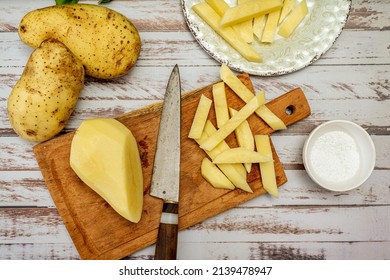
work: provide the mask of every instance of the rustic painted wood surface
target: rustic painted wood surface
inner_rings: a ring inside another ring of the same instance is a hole
[[[251,77],[255,88],[265,90],[270,100],[294,88],[302,87],[313,110],[310,117],[273,136],[274,145],[285,168],[288,181],[280,190],[280,198],[276,200],[264,195],[180,232],[179,236],[178,257],[182,259],[390,259],[390,22],[390,1],[376,0],[371,1],[355,0],[345,29],[331,49],[313,65],[289,75],[277,77]],[[33,144],[18,138],[10,126],[7,115],[6,104],[9,93],[21,74],[32,49],[21,42],[17,34],[18,23],[25,13],[33,9],[50,5],[55,1],[15,1],[0,1],[0,259],[79,259],[78,254],[48,192],[32,150]],[[140,32],[143,42],[140,59],[129,75],[112,81],[99,81],[88,77],[76,109],[64,132],[72,131],[85,119],[98,116],[113,117],[161,100],[172,66],[177,63],[181,69],[183,92],[218,81],[219,64],[208,56],[192,37],[184,21],[179,0],[143,0],[123,1],[115,0],[107,5],[131,19]],[[347,119],[362,125],[371,135],[377,150],[377,162],[372,176],[358,189],[345,193],[334,193],[322,190],[311,181],[303,168],[301,155],[303,143],[310,131],[320,123],[334,119]],[[128,259],[151,259],[155,250],[152,246],[131,255]],[[94,3],[98,1],[80,1]]]

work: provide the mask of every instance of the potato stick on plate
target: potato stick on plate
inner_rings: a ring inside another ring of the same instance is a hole
[[[295,5],[296,1],[297,0],[284,0],[283,5],[281,12],[281,14],[279,20],[279,25],[282,22],[291,11]]]
[[[221,17],[229,7],[230,9],[230,6],[223,0],[206,0],[204,1],[212,7]]]
[[[236,33],[234,29],[230,27],[224,28],[220,27],[221,16],[211,8],[211,6],[204,2],[202,2],[191,7],[211,28],[247,60],[253,62],[262,62],[262,59],[259,53],[248,44],[242,40],[238,33]]]
[[[282,0],[252,0],[247,2],[246,2],[227,9],[222,18],[220,25],[223,27],[231,26],[238,23],[248,20],[261,15],[266,14],[279,9],[282,7]]]
[[[244,41],[248,43],[252,43],[253,41],[253,18],[250,18],[249,20],[242,22],[236,25],[234,25],[238,27],[240,33],[239,33],[241,37]],[[240,4],[249,1],[247,0],[237,0],[239,5]]]
[[[279,29],[278,34],[283,37],[288,38],[301,22],[307,14],[308,12],[308,8],[306,2],[306,0],[303,0],[302,2],[298,4],[281,25]]]
[[[277,27],[280,14],[280,10],[276,10],[270,13],[269,13],[267,18],[263,32],[262,39],[261,37],[261,42],[266,43],[273,43],[276,32]]]
[[[256,37],[261,41],[261,40],[263,33],[266,20],[266,15],[262,15],[255,18],[254,17],[253,26],[253,32]]]

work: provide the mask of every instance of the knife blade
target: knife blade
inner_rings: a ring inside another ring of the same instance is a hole
[[[155,259],[176,259],[177,245],[178,223],[179,184],[180,178],[180,139],[181,117],[181,90],[180,75],[178,65],[175,65],[170,76],[167,86],[162,110],[158,135],[151,182],[150,195],[163,199],[163,206],[158,233],[155,254]]]

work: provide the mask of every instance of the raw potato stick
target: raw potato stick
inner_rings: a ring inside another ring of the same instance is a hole
[[[296,0],[284,0],[283,6],[281,12],[281,14],[279,20],[279,24],[281,24],[281,23],[291,11],[295,5]]]
[[[216,116],[217,126],[219,128],[225,124],[229,119],[229,115],[227,102],[225,90],[225,86],[224,82],[220,82],[218,83],[213,85],[212,90],[215,112]]]
[[[262,182],[264,189],[270,194],[274,197],[278,197],[278,191],[275,172],[274,161],[269,161],[267,162],[263,162],[259,163]],[[257,150],[265,155],[272,155],[272,151],[270,143],[269,135],[255,135],[255,141]]]
[[[227,137],[231,133],[245,120],[257,110],[260,106],[264,104],[265,98],[264,93],[260,93],[255,96],[239,111],[238,111],[236,115],[229,119],[229,120],[225,125],[220,128],[207,139],[201,146],[201,148],[208,151],[211,150]]]
[[[243,190],[251,193],[253,192],[250,187],[246,180],[246,170],[242,164],[216,164],[225,175],[234,185],[234,186]],[[205,151],[208,156],[213,159],[224,150],[230,147],[223,141],[213,149],[209,151]],[[200,146],[209,136],[205,129],[200,139],[195,139]],[[207,121],[206,127],[210,125],[212,126],[211,122]]]
[[[201,174],[204,179],[211,184],[214,188],[232,189],[236,188],[235,187],[231,182],[219,168],[207,158],[202,159],[201,168]]]
[[[259,116],[274,130],[280,130],[285,129],[287,128],[283,121],[279,118],[265,105],[263,105],[258,110],[257,109],[255,113]]]
[[[253,18],[252,18],[248,20],[237,24],[238,27],[240,32],[239,33],[241,37],[244,41],[248,43],[252,43],[253,41]],[[239,4],[247,2],[249,0],[237,0]]]
[[[238,23],[254,18],[261,15],[269,13],[282,7],[282,0],[260,0],[262,1],[254,0],[250,1],[246,2],[227,9],[222,18],[220,24],[223,27],[231,26]]]
[[[221,17],[222,17],[225,12],[230,6],[223,0],[205,0],[206,3],[210,5],[213,10]],[[232,27],[238,36],[241,37],[240,32],[240,28],[236,25],[232,26]]]
[[[202,134],[201,138],[195,140],[200,145],[204,143],[204,141],[208,139],[210,135],[217,131],[217,130],[212,123],[208,120],[207,121],[204,130]],[[220,142],[215,148],[210,151],[205,151],[209,157],[213,160],[216,156],[225,151],[231,148],[229,146],[225,141]],[[231,164],[236,170],[243,178],[246,178],[246,171],[243,165],[241,163],[239,164]]]
[[[203,95],[202,94],[193,120],[193,121],[188,137],[192,139],[196,139],[201,137],[210,109],[212,104],[212,100]]]
[[[254,95],[234,74],[225,64],[221,65],[220,73],[221,79],[241,98],[244,102],[248,103]],[[265,105],[258,108],[255,112],[258,116],[262,118],[273,130],[285,129],[286,127],[282,120],[277,117],[274,113],[267,108],[263,108]]]
[[[230,69],[227,65],[223,63],[221,66],[220,71],[220,76],[222,80],[223,81],[246,103],[253,98],[254,95],[240,80]]]
[[[247,120],[246,120],[238,126],[235,131],[236,138],[239,146],[244,147],[250,150],[255,150],[254,138],[251,129]],[[252,163],[245,163],[244,165],[248,173],[250,173],[252,165]],[[238,112],[232,108],[229,108],[230,112],[230,115],[233,116]]]
[[[254,17],[253,28],[253,32],[254,34],[258,39],[260,42],[263,34],[263,32],[264,28],[266,19],[266,15],[262,15],[255,18]]]
[[[266,43],[273,43],[276,32],[277,26],[278,28],[278,23],[280,14],[280,10],[276,10],[268,14],[268,15],[263,32],[261,42]]]

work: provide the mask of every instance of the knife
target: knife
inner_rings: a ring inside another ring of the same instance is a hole
[[[180,167],[180,139],[181,117],[181,87],[179,70],[178,65],[175,65],[170,76],[167,86],[162,110],[159,129],[155,156],[151,184],[150,195],[163,199],[163,207],[160,222],[155,252],[155,259],[164,260],[172,260],[176,259],[178,232],[178,213],[179,191]]]

